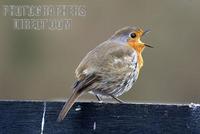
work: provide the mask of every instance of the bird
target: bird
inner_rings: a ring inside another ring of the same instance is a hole
[[[75,71],[76,77],[76,81],[74,82],[72,95],[64,105],[58,117],[57,121],[59,122],[63,120],[75,102],[79,97],[85,93],[90,93],[96,96],[99,101],[102,101],[102,98],[112,98],[121,103],[125,102],[118,98],[122,94],[130,90],[138,78],[140,70],[143,66],[144,61],[143,60],[142,53],[145,47],[153,48],[153,47],[141,41],[141,37],[148,33],[151,30],[144,30],[136,26],[127,26],[120,29],[115,32],[112,36],[92,50],[84,57],[80,63]]]

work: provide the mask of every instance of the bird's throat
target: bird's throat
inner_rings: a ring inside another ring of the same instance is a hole
[[[139,68],[140,70],[142,68],[144,61],[143,60],[142,53],[144,49],[145,46],[143,44],[132,42],[127,43],[130,45],[128,46],[130,46],[137,52],[137,56]]]

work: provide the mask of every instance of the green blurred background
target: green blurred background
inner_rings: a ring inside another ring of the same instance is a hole
[[[43,1],[35,0],[34,1],[20,0],[14,2],[11,0],[1,0],[0,3],[0,85],[0,99],[21,99],[59,100],[69,97],[72,92],[71,86],[75,80],[74,71],[81,60],[88,52],[99,44],[107,39],[117,30],[125,26],[139,26],[145,29],[151,29],[151,33],[142,40],[155,47],[154,49],[146,48],[144,52],[144,66],[137,82],[131,90],[119,98],[127,101],[140,102],[177,103],[200,103],[200,88],[199,90],[200,82],[200,19],[199,15],[200,11],[200,0],[168,0],[164,1],[158,0],[96,0],[60,0],[56,2],[52,0]],[[2,5],[7,4],[23,5],[28,4],[81,4],[87,6],[87,15],[84,17],[72,17],[73,23],[71,30],[55,31],[48,31],[44,30],[38,31],[22,31],[14,30],[12,22],[13,17],[7,17],[3,15]],[[96,100],[92,95],[87,94],[81,97],[80,100]]]

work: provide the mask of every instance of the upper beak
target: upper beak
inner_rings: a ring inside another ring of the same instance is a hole
[[[150,30],[147,30],[143,32],[142,36],[143,36],[151,32]],[[154,47],[147,44],[144,44],[145,46],[150,48],[154,48]]]
[[[147,29],[149,30],[145,30],[142,35],[143,36],[151,32],[151,30]]]

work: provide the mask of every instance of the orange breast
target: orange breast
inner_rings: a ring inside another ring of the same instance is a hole
[[[143,58],[141,54],[142,53],[138,53],[137,51],[138,57],[137,56],[138,59],[139,69],[141,69],[143,65],[144,61],[143,63]]]
[[[144,61],[143,62],[142,52],[144,48],[144,45],[134,41],[130,41],[129,40],[128,45],[137,52],[137,54],[138,58],[137,56],[138,61],[137,61],[139,65],[139,68],[140,70],[143,65]]]

